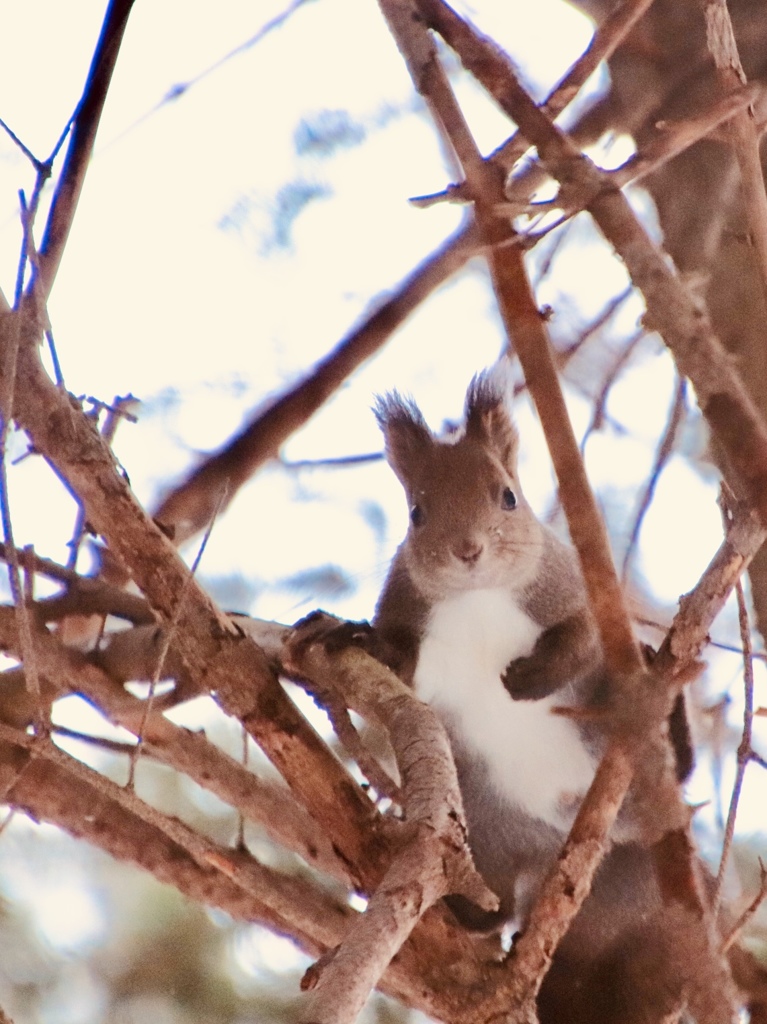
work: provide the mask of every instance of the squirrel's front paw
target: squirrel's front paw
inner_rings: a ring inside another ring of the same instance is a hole
[[[321,610],[316,610],[295,624],[292,641],[293,645],[306,646],[320,642],[330,654],[351,646],[361,647],[370,653],[375,644],[375,633],[368,621],[356,622],[339,619]]]
[[[550,672],[546,670],[546,663],[533,656],[519,658],[510,662],[501,676],[503,684],[507,691],[514,700],[539,700],[550,695],[557,689],[557,685]]]

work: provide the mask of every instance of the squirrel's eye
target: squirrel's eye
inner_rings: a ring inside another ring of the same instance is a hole
[[[502,493],[501,502],[501,507],[505,510],[511,510],[516,507],[517,501],[515,494],[509,487],[505,487]]]
[[[411,523],[416,527],[423,525],[425,518],[422,508],[417,503],[411,507],[410,516]]]

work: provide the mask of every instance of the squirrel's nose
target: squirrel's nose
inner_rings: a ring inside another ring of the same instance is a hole
[[[483,551],[483,546],[481,542],[473,539],[466,539],[453,546],[453,553],[457,558],[468,566],[471,566],[477,563]]]

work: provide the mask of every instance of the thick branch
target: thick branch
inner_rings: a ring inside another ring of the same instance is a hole
[[[264,901],[237,885],[221,868],[229,859],[229,850],[220,862],[200,863],[154,824],[146,821],[107,795],[101,785],[93,785],[50,760],[35,758],[20,747],[16,749],[15,773],[11,770],[7,755],[1,758],[0,781],[6,802],[27,812],[35,819],[55,824],[74,836],[85,839],[119,859],[140,866],[202,904],[219,906],[237,919],[256,920],[292,937],[310,953],[316,954],[339,940],[353,914],[351,910],[304,882],[299,883],[252,861],[251,873],[258,876],[265,895],[272,888],[283,912],[273,910],[274,902]]]
[[[260,649],[236,629],[193,578],[166,535],[144,514],[114,462],[114,457],[88,419],[47,377],[40,362],[36,345],[27,344],[20,354],[16,417],[32,436],[36,449],[47,458],[82,500],[90,524],[107,539],[111,551],[127,568],[163,623],[178,622],[178,633],[185,641],[175,650],[200,689],[213,690],[224,711],[237,717],[274,763],[305,807],[325,826],[352,871],[361,871],[369,881],[377,880],[383,867],[385,845],[376,834],[376,812],[367,796],[332,755],[280,687]],[[25,319],[22,329],[34,333],[34,327]],[[177,610],[179,595],[184,594],[183,607]]]
[[[261,826],[272,839],[299,854],[306,862],[348,882],[348,874],[329,841],[311,817],[295,802],[284,788],[260,779],[208,740],[203,733],[195,733],[176,725],[155,710],[149,715],[144,732],[144,752],[186,775]],[[76,651],[66,648],[53,636],[38,628],[34,634],[35,651],[40,671],[53,693],[77,692],[82,694],[94,703],[113,724],[121,726],[136,735],[144,719],[145,703],[118,686],[101,670]],[[9,608],[0,606],[0,648],[15,655],[20,655],[15,622]]]
[[[362,916],[356,921],[338,951],[312,974],[313,995],[301,1019],[309,1024],[353,1024],[370,993],[425,911],[445,894],[457,891],[485,909],[495,909],[497,901],[474,869],[466,841],[467,835],[460,792],[447,736],[436,715],[388,670],[362,651],[347,647],[330,656],[324,641],[332,638],[339,621],[325,615],[315,615],[301,623],[285,647],[285,666],[289,674],[308,677],[324,687],[337,687],[350,708],[384,726],[388,730],[402,779],[403,806],[406,822],[403,842]]]

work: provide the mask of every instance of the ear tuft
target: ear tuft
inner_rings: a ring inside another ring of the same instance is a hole
[[[395,391],[376,398],[373,410],[384,435],[386,458],[396,475],[405,486],[411,481],[425,455],[434,444],[434,438],[414,400]]]
[[[506,468],[513,472],[516,468],[518,445],[518,434],[506,404],[504,391],[497,379],[489,370],[474,376],[467,391],[465,407],[466,435],[488,445],[495,453]]]

